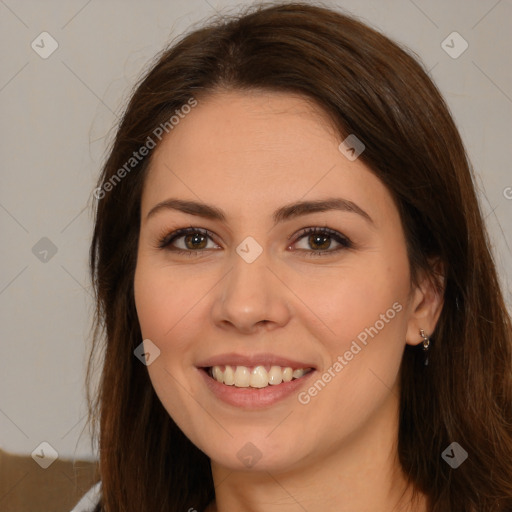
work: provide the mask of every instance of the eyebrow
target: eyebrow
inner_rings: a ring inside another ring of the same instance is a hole
[[[349,200],[341,198],[328,198],[330,199],[307,201],[301,201],[286,205],[279,208],[273,213],[273,218],[274,224],[282,222],[301,216],[313,213],[335,210],[354,213],[359,215],[365,219],[370,224],[375,225],[369,214],[355,203]],[[146,220],[153,216],[158,212],[166,210],[176,210],[188,214],[213,220],[226,221],[227,217],[223,210],[211,205],[195,201],[170,198],[159,203],[152,208],[146,216]]]

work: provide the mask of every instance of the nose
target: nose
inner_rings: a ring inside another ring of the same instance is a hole
[[[233,257],[233,264],[230,270],[216,288],[218,294],[213,303],[212,310],[213,320],[215,324],[222,328],[246,334],[254,333],[260,330],[270,330],[286,325],[291,316],[289,290],[277,276],[277,272],[269,267],[269,262],[264,252],[256,261],[249,263],[235,253]]]

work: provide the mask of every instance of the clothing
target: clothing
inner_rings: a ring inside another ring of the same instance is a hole
[[[99,481],[85,493],[80,500],[72,510],[71,512],[93,512],[99,501],[101,493],[101,481]]]

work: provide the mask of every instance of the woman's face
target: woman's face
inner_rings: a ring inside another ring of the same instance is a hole
[[[345,450],[372,432],[396,431],[398,403],[398,373],[405,342],[420,342],[415,308],[421,301],[411,292],[409,267],[399,214],[387,189],[352,151],[340,151],[340,142],[323,113],[301,98],[286,94],[254,92],[221,92],[207,98],[185,115],[155,150],[142,197],[140,240],[135,278],[135,303],[147,352],[159,355],[147,366],[153,386],[164,407],[186,435],[217,464],[228,468],[291,469]]]

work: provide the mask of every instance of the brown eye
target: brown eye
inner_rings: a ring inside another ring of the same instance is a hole
[[[212,236],[208,231],[203,229],[190,227],[189,228],[180,229],[165,236],[159,241],[158,246],[159,248],[177,252],[178,253],[190,253],[196,252],[198,253],[206,249],[219,248],[213,241]],[[209,240],[213,243],[214,247],[208,247]]]
[[[308,238],[308,242],[314,250],[325,250],[329,248],[331,244],[331,237],[328,235],[311,234]]]
[[[184,238],[185,244],[187,248],[192,250],[197,249],[202,249],[206,247],[207,237],[199,233],[196,233],[192,235],[186,235]]]
[[[352,248],[353,246],[352,242],[346,237],[338,232],[329,228],[312,227],[314,228],[307,228],[301,232],[294,245],[296,245],[300,242],[304,246],[296,248],[301,251],[313,256],[318,256],[331,254],[345,249]],[[333,243],[339,245],[332,248]]]

